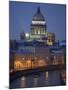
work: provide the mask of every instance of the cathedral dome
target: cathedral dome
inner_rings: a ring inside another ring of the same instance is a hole
[[[45,21],[45,20],[41,12],[40,11],[40,7],[38,7],[37,10],[36,14],[34,15],[32,21]]]

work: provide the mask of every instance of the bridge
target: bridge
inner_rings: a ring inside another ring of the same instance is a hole
[[[49,65],[41,67],[31,69],[23,70],[15,71],[12,73],[10,73],[10,82],[11,82],[16,79],[22,76],[25,76],[33,74],[38,74],[45,71],[50,71],[61,70],[66,69],[66,66],[64,65]]]

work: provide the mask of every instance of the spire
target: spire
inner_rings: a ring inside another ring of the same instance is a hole
[[[40,7],[37,8],[37,13],[40,13]]]

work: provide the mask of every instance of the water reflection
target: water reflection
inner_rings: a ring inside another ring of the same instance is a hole
[[[45,72],[41,72],[41,73],[36,75],[22,76],[21,78],[17,79],[11,83],[11,88],[20,88],[30,87],[34,87],[38,86],[36,87],[43,86],[52,86],[61,85],[60,74],[59,76],[59,71],[49,71]]]
[[[48,80],[49,75],[47,74],[49,74],[48,71],[46,72],[44,72],[45,81],[45,85],[48,86],[49,82],[49,78]]]
[[[38,75],[35,75],[33,81],[34,82],[33,85],[34,87],[38,85],[38,81],[39,77]]]
[[[45,72],[45,77],[47,81],[48,79],[48,72],[49,71]]]
[[[26,86],[26,81],[27,77],[23,76],[21,79],[21,83],[20,81],[21,87],[25,88]]]

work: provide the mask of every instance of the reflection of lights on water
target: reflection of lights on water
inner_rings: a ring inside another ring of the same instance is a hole
[[[45,72],[44,76],[45,74],[45,85],[49,85],[49,77],[48,72],[49,71]]]
[[[26,87],[26,77],[24,75],[21,79],[21,87],[24,87],[22,88]]]
[[[26,79],[24,75],[21,79],[21,80],[25,80]]]
[[[38,82],[38,76],[36,76],[38,75],[34,76],[34,82],[33,80],[34,84],[32,85],[37,86]]]
[[[62,79],[64,82],[65,84],[66,82],[66,71],[65,70],[61,71],[61,75],[60,73]]]
[[[47,81],[48,79],[48,72],[45,72],[45,75]]]

